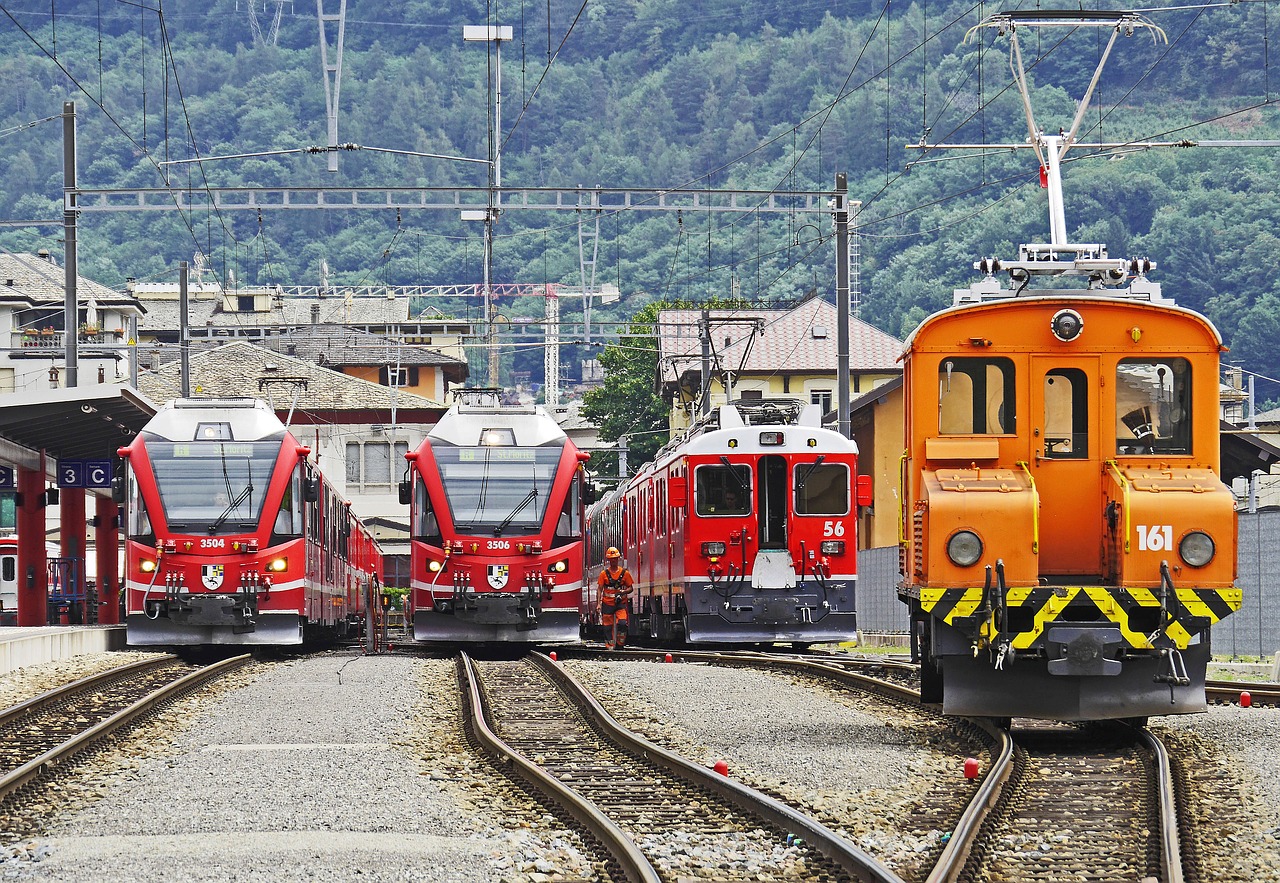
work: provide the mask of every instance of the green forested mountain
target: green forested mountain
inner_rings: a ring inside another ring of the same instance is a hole
[[[547,186],[830,190],[837,172],[848,173],[851,199],[860,200],[862,317],[900,336],[974,277],[973,259],[1014,256],[1018,242],[1047,239],[1046,208],[1033,160],[1026,151],[927,155],[904,148],[921,140],[984,143],[1023,141],[1027,123],[1009,76],[1008,41],[991,30],[965,32],[999,7],[987,3],[615,0],[488,4],[458,0],[348,0],[338,140],[383,149],[475,158],[488,156],[493,58],[483,45],[462,42],[463,25],[510,24],[515,39],[503,45],[502,183],[509,188]],[[291,154],[162,167],[161,161],[319,146],[328,139],[316,7],[307,0],[174,0],[153,6],[107,0],[13,0],[0,6],[0,220],[61,219],[63,101],[78,104],[79,184],[87,188],[290,186],[484,186],[484,166],[380,152],[342,152],[337,173],[319,155]],[[1275,247],[1280,209],[1276,148],[1170,149],[1095,158],[1079,150],[1064,171],[1071,241],[1107,243],[1113,256],[1149,256],[1166,294],[1214,319],[1233,350],[1228,358],[1268,377],[1280,377],[1280,251]],[[176,265],[200,250],[226,283],[317,284],[323,262],[337,284],[469,284],[482,280],[482,231],[451,212],[281,211],[85,214],[79,231],[82,273],[103,283],[176,278]],[[1141,33],[1119,40],[1081,132],[1088,140],[1266,139],[1280,136],[1273,100],[1280,91],[1270,36],[1280,25],[1263,2],[1152,13],[1168,44]],[[680,215],[632,211],[602,215],[596,281],[617,283],[624,295],[605,315],[620,322],[657,299],[731,297],[774,304],[835,287],[829,215]],[[578,229],[575,214],[509,211],[496,228],[494,281],[579,282]],[[1049,131],[1069,124],[1108,35],[1062,28],[1024,36],[1038,122]],[[0,227],[0,248],[59,251],[59,228]],[[542,373],[540,351],[509,353],[502,369]],[[541,317],[540,302],[500,304],[511,319]],[[1260,397],[1280,401],[1280,384],[1263,382]],[[475,303],[440,305],[463,316]]]

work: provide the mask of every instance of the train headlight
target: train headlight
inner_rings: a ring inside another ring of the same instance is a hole
[[[711,557],[724,555],[726,551],[726,544],[723,542],[703,542],[701,545],[701,552],[703,556]]]
[[[955,532],[947,541],[946,550],[949,558],[956,566],[967,567],[971,566],[979,561],[983,552],[983,543],[977,534],[971,530],[963,529]]]
[[[286,557],[281,557],[272,560],[268,563],[267,568],[269,571],[278,573],[286,571],[288,567],[288,562]]]
[[[427,564],[428,570],[433,573],[438,573],[442,568],[442,563],[435,560],[430,560]]]
[[[144,573],[150,573],[156,570],[156,562],[149,559],[142,559],[139,564],[140,571]]]
[[[1051,331],[1058,340],[1065,342],[1070,342],[1080,336],[1084,324],[1082,316],[1074,310],[1068,309],[1063,309],[1054,314],[1051,320]]]
[[[1200,531],[1191,531],[1180,540],[1179,551],[1182,558],[1188,565],[1195,567],[1203,567],[1213,560],[1216,551],[1214,542],[1208,534]]]
[[[828,555],[832,554],[839,555],[845,554],[845,542],[842,540],[825,540],[821,542],[821,553]]]
[[[767,431],[759,433],[759,445],[780,445],[784,444],[784,434],[780,431]]]
[[[554,573],[562,573],[566,572],[568,568],[568,564],[567,560],[558,560],[550,566],[550,571]]]

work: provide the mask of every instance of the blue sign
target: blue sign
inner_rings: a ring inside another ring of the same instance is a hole
[[[16,476],[13,468],[5,466],[0,466],[0,489],[8,490],[16,488]]]
[[[87,460],[85,466],[86,488],[110,488],[112,484],[113,470],[111,460]]]
[[[59,460],[57,467],[57,484],[59,488],[85,488],[85,462],[80,460]]]

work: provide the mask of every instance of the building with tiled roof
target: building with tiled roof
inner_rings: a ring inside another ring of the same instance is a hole
[[[318,324],[301,326],[261,340],[263,345],[273,350],[385,386],[392,386],[439,401],[446,401],[450,383],[460,386],[468,377],[468,366],[458,338],[457,355],[448,354],[428,346],[408,344],[397,338],[333,324]]]
[[[734,398],[792,398],[821,405],[826,412],[839,400],[835,388],[837,369],[837,307],[820,298],[812,298],[791,309],[710,309],[711,372],[710,407]],[[702,346],[699,334],[700,310],[662,310],[658,316],[659,384],[664,398],[672,404],[671,428],[673,433],[686,428],[698,414],[701,396]],[[850,318],[850,392],[853,397],[902,374],[897,360],[902,351],[902,342],[864,322]]]
[[[0,354],[0,392],[39,392],[66,385],[65,289],[66,269],[58,265],[49,253],[0,253]],[[130,322],[143,313],[139,303],[133,298],[77,275],[77,385],[115,384],[129,379],[128,344]]]
[[[251,396],[266,400],[301,440],[310,445],[321,469],[352,504],[353,511],[368,523],[387,555],[385,583],[395,586],[408,585],[408,508],[398,502],[397,484],[405,471],[404,453],[415,449],[446,409],[444,404],[413,393],[347,375],[307,360],[272,351],[256,343],[240,340],[190,354],[189,390],[193,397]],[[139,389],[150,399],[159,403],[179,396],[181,387],[180,362],[170,361],[153,370],[139,372]]]

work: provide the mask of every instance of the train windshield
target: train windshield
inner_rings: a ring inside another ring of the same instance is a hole
[[[433,451],[455,527],[459,532],[500,536],[504,534],[526,534],[538,530],[546,512],[563,447],[562,442],[539,447],[463,446],[433,445]]]
[[[283,443],[283,439],[249,442],[215,441],[173,442],[147,438],[146,451],[154,472],[167,524],[171,530],[212,535],[242,533],[256,529],[259,522],[267,489]]]
[[[1116,392],[1117,410],[1116,414],[1117,454],[1191,454],[1191,374],[1189,361],[1184,358],[1174,357],[1157,360],[1124,359],[1117,365]]]

